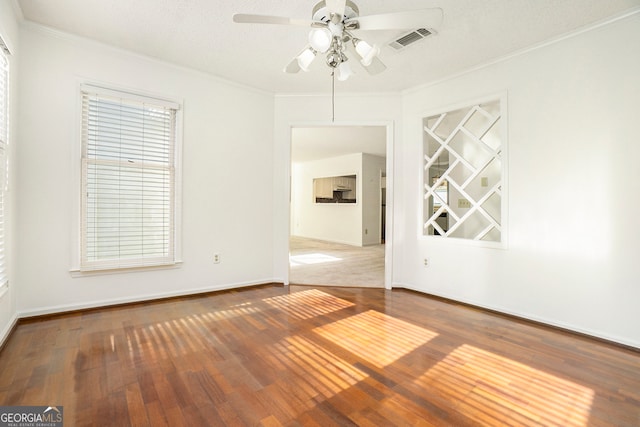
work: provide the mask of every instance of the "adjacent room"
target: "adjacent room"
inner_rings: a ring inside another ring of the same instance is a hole
[[[469,425],[640,426],[640,221],[640,181],[638,127],[640,112],[640,0],[459,0],[366,0],[242,1],[0,0],[0,426],[39,417],[53,425],[323,425]]]
[[[385,251],[384,240],[386,228],[386,182],[387,126],[325,126],[321,127],[293,127],[291,142],[291,234],[289,243],[290,257],[289,282],[295,284],[328,285],[371,287],[385,287]]]

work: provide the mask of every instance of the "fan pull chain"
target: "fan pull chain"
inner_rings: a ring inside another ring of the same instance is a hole
[[[335,70],[333,70],[331,74],[332,78],[332,123],[335,122]]]

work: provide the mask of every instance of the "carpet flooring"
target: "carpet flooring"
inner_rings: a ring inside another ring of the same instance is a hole
[[[293,235],[290,239],[290,275],[289,280],[291,284],[365,287],[384,288],[384,273],[385,269],[384,256],[385,248],[384,244],[360,247],[300,237]]]

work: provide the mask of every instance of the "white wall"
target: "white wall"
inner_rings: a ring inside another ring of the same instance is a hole
[[[396,202],[404,211],[396,211],[396,225],[403,238],[395,243],[400,252],[394,276],[394,284],[495,309],[640,347],[640,264],[637,259],[640,252],[640,148],[638,120],[640,116],[640,13],[630,17],[463,75],[409,92],[404,97],[404,143],[396,145],[401,152],[395,167],[396,175],[403,174],[404,191]],[[421,205],[420,189],[421,145],[420,118],[427,112],[504,90],[508,92],[509,145],[508,150],[508,249],[483,249],[440,237],[420,237]],[[423,257],[430,258],[429,268],[423,266]]]
[[[299,163],[292,168],[292,206],[294,214],[291,218],[293,234],[298,236],[358,246],[362,246],[362,200],[360,192],[356,190],[357,204],[316,204],[313,195],[313,180],[317,178],[350,175],[356,175],[357,184],[362,178],[362,153],[356,153],[342,156]]]
[[[16,296],[17,283],[15,274],[16,268],[15,243],[16,229],[16,205],[18,201],[15,182],[16,172],[16,148],[19,138],[17,122],[18,91],[19,61],[20,50],[19,45],[19,37],[18,18],[12,6],[12,2],[3,0],[0,4],[0,34],[11,51],[10,63],[9,110],[9,157],[8,161],[9,167],[9,189],[5,201],[4,219],[5,223],[5,244],[6,264],[9,283],[9,287],[0,292],[0,346],[2,344],[17,319]]]
[[[359,246],[379,244],[381,237],[380,229],[381,215],[381,173],[386,171],[386,158],[364,153],[357,153],[348,155],[294,164],[292,168],[291,230],[293,235]],[[356,175],[356,204],[315,204],[313,197],[313,179],[317,178],[347,175]]]
[[[18,200],[18,307],[19,313],[26,315],[126,301],[273,281],[273,264],[270,256],[273,246],[273,233],[270,225],[273,221],[273,95],[245,88],[198,73],[27,24],[20,33],[21,67],[19,93]],[[78,84],[85,80],[101,82],[115,86],[174,98],[183,102],[184,111],[183,144],[183,266],[174,269],[74,278],[68,270],[76,263],[78,201],[79,133]],[[221,254],[221,264],[212,264],[213,252]]]
[[[331,125],[331,99],[328,95],[288,96],[276,96],[275,104],[274,175],[274,221],[273,225],[274,241],[273,263],[275,276],[282,282],[288,283],[288,250],[290,199],[291,128],[297,126],[322,126]],[[393,146],[395,141],[401,141],[401,95],[381,94],[359,95],[344,95],[340,93],[341,88],[337,87],[335,118],[335,125],[379,125],[388,127],[388,146]],[[388,184],[387,195],[387,207],[393,206],[394,188],[393,178],[388,176],[392,173],[393,152],[390,152],[387,161]],[[392,241],[386,246],[386,283],[391,284],[392,264],[390,257],[392,251]],[[388,213],[387,222],[392,224],[392,214]],[[371,78],[364,75],[357,78]],[[327,73],[327,79],[331,78]]]

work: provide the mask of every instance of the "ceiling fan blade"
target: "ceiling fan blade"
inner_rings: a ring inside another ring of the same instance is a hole
[[[412,11],[390,13],[375,15],[361,16],[345,20],[345,25],[357,23],[357,29],[362,30],[406,30],[419,28],[436,29],[440,26],[443,18],[443,11],[439,8],[431,8]]]
[[[325,0],[325,4],[330,13],[334,13],[337,14],[341,19],[343,16],[345,11],[346,5],[346,0]]]
[[[369,66],[363,66],[367,72],[371,75],[376,75],[385,71],[387,67],[386,66],[379,58],[375,57]]]
[[[236,23],[247,23],[268,24],[283,25],[306,26],[313,26],[317,22],[307,19],[300,19],[284,17],[266,15],[244,14],[233,14],[233,21]]]

